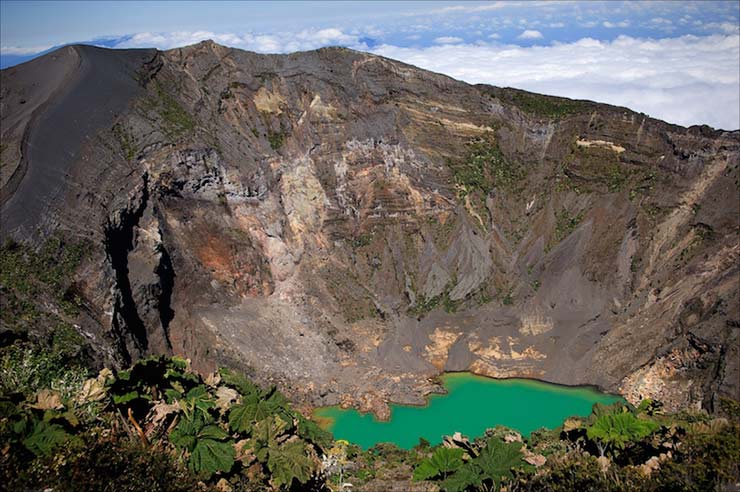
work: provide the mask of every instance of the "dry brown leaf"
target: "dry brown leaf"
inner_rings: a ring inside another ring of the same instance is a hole
[[[581,427],[582,423],[581,419],[580,419],[572,417],[567,419],[566,419],[563,425],[563,431],[565,432],[569,432],[577,429]]]
[[[159,426],[164,419],[169,415],[176,412],[180,411],[180,406],[178,400],[171,404],[168,404],[163,401],[159,401],[154,405],[150,411],[150,419],[153,425]]]
[[[78,403],[84,403],[100,401],[106,397],[106,390],[103,382],[98,378],[92,378],[85,381],[82,388],[75,398]]]
[[[220,384],[222,378],[218,372],[215,372],[208,374],[204,381],[206,385],[211,387],[215,387],[219,384]]]
[[[256,457],[253,451],[254,442],[250,439],[244,439],[235,443],[234,446],[236,451],[236,455],[235,459],[241,462],[244,466],[248,466],[256,460]]]
[[[216,394],[217,398],[216,402],[216,406],[222,411],[226,411],[231,407],[232,403],[236,401],[239,397],[239,393],[235,390],[226,386],[222,386],[217,389]]]
[[[601,456],[596,459],[598,463],[601,468],[602,472],[606,473],[610,467],[611,465],[611,461],[608,457],[604,456]]]
[[[654,456],[649,459],[643,464],[639,466],[641,473],[646,476],[650,476],[653,471],[657,470],[660,466],[660,461],[659,457]]]
[[[523,460],[528,463],[536,467],[539,467],[545,464],[547,460],[545,456],[540,454],[535,454],[528,450],[524,450],[524,456]]]
[[[38,392],[36,396],[36,402],[30,407],[42,410],[59,410],[64,408],[60,394],[54,390],[44,389]]]
[[[233,490],[231,486],[228,481],[224,478],[222,478],[217,482],[216,486],[216,490],[219,492],[230,492]]]
[[[506,434],[504,437],[504,441],[508,443],[515,442],[522,442],[522,437],[520,434],[516,433],[509,433],[511,434]]]

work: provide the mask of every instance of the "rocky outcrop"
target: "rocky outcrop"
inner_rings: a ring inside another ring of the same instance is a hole
[[[202,371],[221,365],[238,366],[260,381],[277,383],[295,399],[316,404],[346,404],[383,414],[389,401],[420,404],[427,393],[441,390],[430,379],[441,371],[468,370],[497,377],[534,377],[565,384],[595,384],[631,399],[660,398],[671,408],[698,406],[713,409],[720,396],[739,396],[738,375],[738,183],[739,133],[677,127],[622,108],[463,83],[390,60],[345,49],[328,49],[282,56],[252,54],[207,42],[185,48],[106,59],[137,81],[114,111],[95,121],[87,139],[63,144],[73,155],[40,214],[22,215],[15,195],[2,206],[13,219],[2,227],[2,235],[37,241],[52,230],[95,243],[78,273],[91,318],[124,362],[151,352],[185,354]],[[28,156],[29,170],[16,193],[33,185],[33,166],[54,166],[42,154]],[[96,63],[109,52],[82,50],[82,63]],[[66,108],[76,100],[53,94],[51,107]],[[2,73],[3,81],[27,75],[23,66]],[[23,116],[31,144],[40,127]],[[73,80],[69,90],[81,98]]]

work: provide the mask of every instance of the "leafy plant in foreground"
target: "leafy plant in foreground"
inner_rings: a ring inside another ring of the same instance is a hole
[[[31,433],[23,440],[23,444],[31,451],[38,456],[45,456],[50,454],[56,448],[67,442],[71,437],[62,426],[42,420],[34,423]]]
[[[166,436],[169,443],[176,447],[193,473],[207,479],[216,474],[235,480],[237,476],[245,473],[255,482],[268,481],[275,489],[288,489],[298,484],[306,484],[318,475],[319,462],[317,454],[332,443],[331,435],[291,409],[288,401],[274,386],[266,389],[258,387],[242,375],[224,369],[204,380],[190,371],[186,360],[174,358],[153,357],[140,361],[129,370],[119,372],[117,379],[110,384],[110,393],[122,416],[128,413],[130,422],[135,426],[143,442]]]
[[[590,439],[594,440],[599,450],[600,455],[604,456],[608,448],[624,449],[627,444],[638,441],[649,435],[658,428],[658,425],[651,421],[637,418],[630,412],[622,412],[600,415],[596,420],[587,430],[587,435]]]
[[[148,412],[153,401],[165,398],[170,402],[185,398],[193,388],[200,384],[200,378],[188,370],[188,361],[177,357],[168,358],[156,356],[140,360],[128,370],[119,371],[109,386],[109,391],[116,406],[123,410],[131,409],[137,419],[143,418]],[[203,395],[203,391],[190,394],[190,398],[195,398],[199,395]]]
[[[419,466],[414,469],[413,476],[413,480],[425,480],[438,478],[445,479],[447,475],[459,469],[463,464],[462,458],[464,453],[463,449],[454,448],[438,447],[431,457],[421,462]]]
[[[263,420],[276,413],[285,413],[284,405],[287,403],[284,397],[273,388],[266,394],[252,394],[245,397],[242,403],[233,406],[229,414],[229,425],[232,430],[236,432],[249,432],[253,424]]]
[[[422,462],[414,471],[414,480],[441,479],[440,488],[447,492],[461,492],[469,490],[478,490],[488,492],[500,490],[503,481],[513,478],[513,470],[528,470],[532,467],[523,460],[524,456],[522,452],[523,443],[519,442],[508,443],[496,437],[490,437],[476,457],[463,464],[462,459],[465,453],[460,449],[438,448],[431,458]]]
[[[170,442],[180,448],[187,450],[190,454],[188,461],[188,466],[193,472],[208,477],[217,472],[228,472],[234,465],[235,455],[234,442],[228,439],[228,435],[224,430],[214,423],[210,416],[199,409],[195,409],[191,414],[187,414],[172,431],[169,436]]]

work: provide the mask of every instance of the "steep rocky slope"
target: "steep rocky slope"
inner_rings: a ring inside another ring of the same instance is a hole
[[[464,83],[388,59],[340,48],[285,55],[258,55],[205,42],[181,49],[114,51],[82,46],[68,47],[30,63],[2,71],[2,236],[37,245],[54,233],[88,249],[71,285],[85,306],[76,322],[108,363],[122,363],[151,352],[184,354],[204,371],[223,364],[241,367],[261,381],[275,381],[296,400],[319,404],[348,403],[384,415],[387,401],[415,403],[438,388],[431,378],[442,371],[470,370],[495,377],[525,376],[567,384],[595,384],[635,400],[654,396],[673,408],[699,405],[711,410],[718,395],[740,396],[738,379],[739,133],[670,125],[623,108]],[[38,75],[55,63],[63,65],[48,80]]]

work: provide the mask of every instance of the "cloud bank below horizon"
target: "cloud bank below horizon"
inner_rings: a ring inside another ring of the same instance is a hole
[[[654,40],[620,36],[612,42],[585,38],[572,43],[554,43],[548,46],[523,47],[512,45],[447,45],[418,48],[403,48],[390,45],[377,46],[372,52],[472,83],[482,83],[519,88],[535,92],[578,99],[587,99],[626,107],[669,122],[685,126],[704,124],[727,130],[740,129],[740,34],[702,36],[690,36]]]

